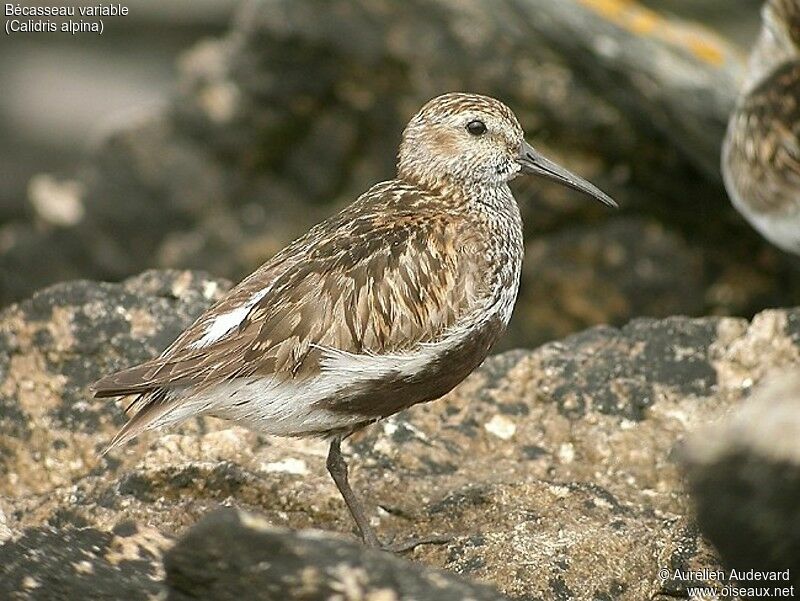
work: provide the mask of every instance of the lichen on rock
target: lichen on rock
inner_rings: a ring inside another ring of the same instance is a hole
[[[799,310],[770,310],[751,320],[728,318],[638,319],[621,328],[600,327],[530,350],[511,351],[494,356],[444,399],[412,408],[351,437],[345,450],[352,455],[352,482],[364,497],[372,520],[383,538],[451,534],[450,544],[419,548],[409,556],[416,563],[491,584],[509,597],[642,599],[682,593],[687,583],[659,581],[658,567],[709,568],[723,565],[697,525],[674,451],[692,430],[734,408],[772,368],[800,364]],[[146,434],[119,451],[101,458],[98,454],[123,419],[116,404],[91,399],[86,388],[98,375],[155,354],[228,286],[199,272],[148,272],[119,284],[71,282],[46,289],[0,314],[0,392],[2,437],[0,507],[4,516],[2,553],[14,558],[12,577],[0,579],[11,591],[41,581],[50,570],[68,590],[83,591],[94,572],[101,579],[123,578],[133,590],[139,581],[128,571],[141,564],[142,591],[149,592],[163,553],[220,505],[251,511],[273,528],[323,529],[354,540],[352,521],[325,470],[325,442],[266,437],[211,418],[195,420],[165,434]],[[54,546],[60,532],[65,536],[58,557],[77,556],[80,570],[41,561],[21,550]],[[277,536],[288,545],[304,545],[309,538],[282,530]],[[211,552],[191,537],[198,557]],[[135,529],[138,543],[119,539]],[[159,585],[178,595],[168,578]],[[82,557],[85,545],[102,549]],[[131,557],[115,564],[109,558]]]

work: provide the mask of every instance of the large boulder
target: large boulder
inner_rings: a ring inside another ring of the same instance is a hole
[[[753,587],[800,587],[800,515],[797,508],[800,495],[800,378],[795,367],[791,371],[775,374],[749,398],[745,405],[722,422],[706,428],[691,437],[682,452],[696,502],[699,522],[704,531],[719,550],[728,568],[742,575],[741,583]],[[767,581],[759,573],[779,575],[777,581]]]
[[[705,307],[703,261],[700,253],[657,222],[640,218],[625,217],[590,226],[583,225],[565,226],[557,233],[532,239],[528,242],[523,263],[522,291],[514,311],[513,323],[505,344],[521,347],[528,347],[568,335],[599,323],[622,326],[634,315],[651,315],[702,314]]]
[[[0,545],[0,598],[21,601],[47,601],[59,599],[147,601],[154,599],[163,588],[164,568],[161,554],[172,545],[172,540],[156,530],[138,526],[132,522],[121,522],[115,529],[105,530],[66,523],[27,528],[22,534],[8,541],[6,536],[1,537],[5,544]]]
[[[668,599],[694,583],[659,578],[658,568],[697,570],[723,566],[697,526],[673,451],[688,432],[736,406],[772,367],[800,365],[800,311],[766,311],[751,321],[729,318],[636,320],[620,328],[598,327],[530,351],[517,350],[494,356],[445,399],[413,408],[348,439],[353,483],[382,539],[443,534],[454,536],[446,545],[418,547],[408,558],[493,585],[512,598]],[[103,458],[97,454],[123,420],[115,404],[90,399],[85,387],[101,374],[155,354],[226,286],[198,272],[149,272],[118,284],[75,282],[51,287],[0,314],[0,472],[1,557],[12,558],[10,576],[2,578],[3,591],[28,586],[44,598],[53,589],[85,591],[94,572],[100,588],[118,576],[125,590],[153,591],[151,579],[161,580],[161,555],[194,524],[221,505],[259,513],[259,524],[295,529],[316,528],[340,533],[354,540],[352,522],[325,468],[326,447],[323,441],[275,439],[211,419],[193,420],[166,435],[148,434]],[[299,551],[310,539],[279,531],[287,554],[272,548],[270,557],[318,572],[320,556]],[[175,595],[208,589],[178,556],[166,581]],[[199,561],[216,562],[222,547],[194,534],[180,548],[193,548]],[[261,565],[264,555],[251,555],[246,544],[236,548],[238,565]],[[42,559],[63,535],[64,545],[53,561]],[[347,571],[364,557],[348,546]],[[212,528],[228,528],[220,517]]]
[[[169,588],[168,601],[190,601],[195,599],[273,601],[296,599],[353,599],[397,601],[502,601],[507,598],[491,587],[472,583],[445,571],[428,569],[385,553],[376,552],[350,540],[317,531],[293,532],[272,527],[267,521],[256,515],[226,509],[211,514],[188,532],[165,556],[166,582]]]

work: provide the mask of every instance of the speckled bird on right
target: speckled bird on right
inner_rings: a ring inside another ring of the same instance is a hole
[[[800,255],[800,0],[767,0],[762,12],[763,22],[759,38],[750,56],[747,77],[733,114],[730,119],[722,153],[722,168],[725,184],[733,205],[767,240],[785,251]]]

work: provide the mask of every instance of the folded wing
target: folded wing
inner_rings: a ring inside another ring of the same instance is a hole
[[[356,354],[398,354],[437,340],[475,305],[487,278],[478,260],[484,251],[471,237],[461,214],[453,216],[425,206],[425,201],[405,186],[388,195],[385,190],[371,200],[369,194],[340,213],[312,229],[245,280],[194,323],[160,357],[104,378],[94,385],[95,397],[139,395],[128,409],[135,415],[116,439],[119,443],[152,425],[185,395],[234,378],[260,376],[297,381],[318,376],[326,349]]]

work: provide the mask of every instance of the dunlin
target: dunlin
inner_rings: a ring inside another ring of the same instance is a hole
[[[727,190],[733,205],[766,239],[785,251],[800,255],[800,0],[768,0],[762,11],[763,23],[759,38],[751,54],[745,83],[729,123],[722,154],[722,169]]]
[[[309,230],[240,283],[203,315],[158,357],[102,379],[94,385],[95,397],[132,396],[128,422],[108,445],[110,449],[149,429],[173,425],[193,416],[208,415],[226,419],[264,433],[286,436],[321,436],[331,439],[327,465],[365,543],[378,548],[379,541],[348,481],[347,466],[339,448],[343,439],[358,429],[418,403],[434,400],[450,391],[481,363],[508,323],[517,295],[523,251],[522,217],[507,183],[521,173],[537,175],[583,192],[612,207],[616,203],[591,184],[542,156],[524,141],[522,129],[512,111],[497,99],[472,94],[450,93],[431,100],[411,119],[402,136],[396,179],[377,184],[345,209]]]

